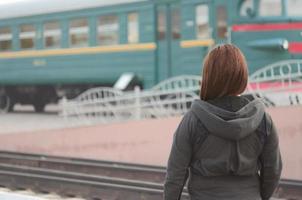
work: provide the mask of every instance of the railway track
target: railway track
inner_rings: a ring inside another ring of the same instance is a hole
[[[100,200],[103,199],[124,199],[139,200],[144,199],[157,200],[162,198],[163,188],[162,184],[147,182],[108,177],[83,174],[81,173],[68,172],[56,170],[42,169],[33,167],[2,164],[0,166],[0,186],[16,189],[29,189],[42,193],[54,192],[64,196],[72,197],[75,196],[80,196],[86,199]],[[182,199],[186,199],[187,194],[184,194]]]
[[[148,181],[158,183],[163,183],[165,178],[165,168],[160,166],[156,166],[137,164],[117,162],[98,160],[86,159],[67,157],[52,156],[35,154],[21,153],[10,152],[4,151],[0,151],[0,163],[3,163],[17,165],[22,165],[41,168],[75,172],[89,174],[99,175],[113,177],[122,177],[128,179],[132,179],[144,181]]]
[[[5,187],[21,189],[30,189],[40,192],[55,192],[63,196],[80,196],[89,199],[97,200],[100,199],[128,199],[135,200],[144,199],[146,200],[161,199],[163,191],[163,183],[165,176],[165,167],[136,164],[106,161],[75,158],[22,153],[9,152],[5,151],[0,151],[0,185]],[[302,181],[282,179],[275,195],[278,198],[293,200],[302,200]],[[186,188],[183,193],[182,199],[188,199],[188,194]]]
[[[155,200],[162,199],[163,191],[163,182],[165,174],[164,167],[105,161],[49,156],[34,154],[7,152],[0,151],[0,186],[16,189],[30,189],[39,192],[54,192],[64,196],[80,196],[86,199],[91,199],[95,200],[102,199],[109,199],[115,200],[122,199],[141,200],[139,199],[150,200]],[[189,199],[186,190],[181,198],[184,200]]]

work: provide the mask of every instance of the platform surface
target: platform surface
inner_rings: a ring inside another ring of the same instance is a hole
[[[5,150],[56,155],[119,161],[148,164],[165,166],[169,155],[174,131],[177,127],[182,117],[175,117],[172,118],[135,121],[124,123],[119,123],[104,125],[98,125],[86,127],[70,128],[44,131],[24,132],[9,134],[0,134],[0,150]],[[268,109],[277,127],[280,140],[281,151],[284,165],[283,178],[302,179],[302,106],[293,106],[289,107],[281,107]]]

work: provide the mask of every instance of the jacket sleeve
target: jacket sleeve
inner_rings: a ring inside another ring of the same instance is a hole
[[[261,169],[260,173],[261,187],[261,191],[260,189],[262,200],[268,200],[272,195],[274,191],[278,185],[280,179],[282,168],[282,163],[281,156],[279,148],[279,142],[277,132],[275,126],[272,121],[270,117],[268,115],[267,120],[267,126],[269,126],[267,131],[268,133],[263,149],[261,156],[260,154]]]
[[[190,141],[190,135],[192,130],[191,122],[192,124],[192,117],[188,112],[182,120],[179,125],[174,135],[172,147],[169,158],[168,162],[166,178],[164,186],[164,200],[179,200],[188,175],[188,169],[191,159],[192,149]]]

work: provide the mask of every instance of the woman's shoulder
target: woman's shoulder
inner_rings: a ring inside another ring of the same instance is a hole
[[[204,126],[202,121],[196,115],[192,110],[188,110],[183,117],[183,119],[182,121],[186,124],[187,128],[188,131],[192,138],[194,138],[199,135],[202,134],[206,134],[206,130]]]

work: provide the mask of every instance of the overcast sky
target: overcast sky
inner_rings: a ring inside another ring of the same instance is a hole
[[[26,1],[31,1],[29,0],[1,0],[0,3],[0,5],[5,4],[9,4],[17,2]]]

